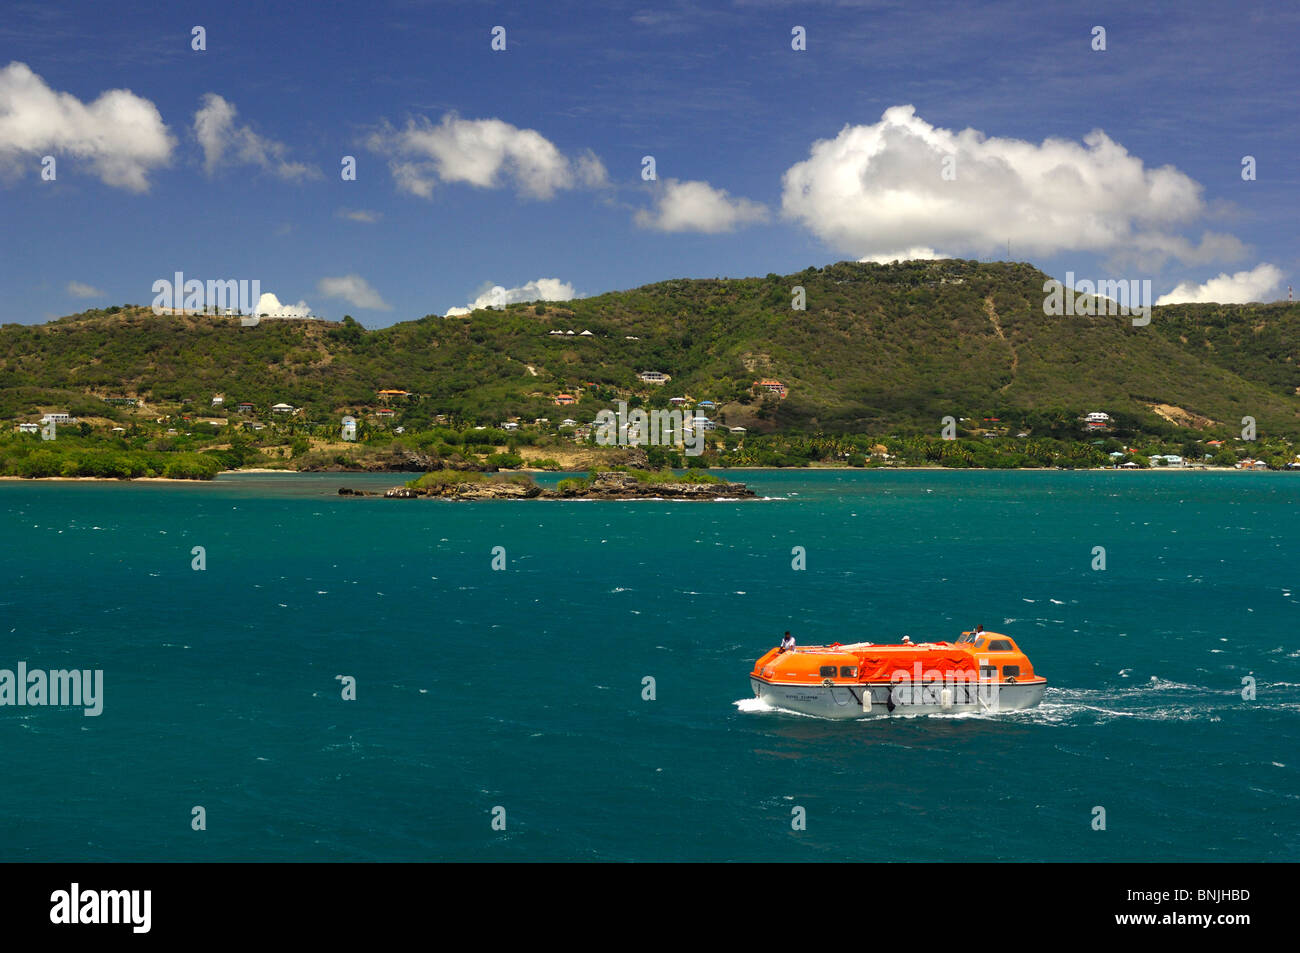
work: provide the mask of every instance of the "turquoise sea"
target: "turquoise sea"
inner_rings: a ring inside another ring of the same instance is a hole
[[[0,669],[103,669],[103,714],[90,718],[74,707],[0,707],[0,860],[844,860],[872,862],[962,860],[1296,860],[1300,848],[1300,473],[854,471],[728,471],[770,500],[737,503],[445,502],[338,498],[338,486],[390,487],[399,476],[228,474],[211,484],[0,482]],[[763,709],[752,700],[746,673],[787,628],[803,643],[952,637],[977,623],[1013,635],[1051,685],[1039,710],[990,716],[830,722]],[[340,674],[356,678],[356,700],[342,700]],[[206,809],[206,830],[192,830],[193,807]],[[791,568],[795,546],[805,547],[807,570]],[[192,569],[194,546],[204,547],[206,569]],[[493,570],[494,547],[504,547],[504,570]]]

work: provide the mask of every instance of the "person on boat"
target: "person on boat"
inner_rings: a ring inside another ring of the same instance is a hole
[[[789,631],[786,630],[780,644],[780,652],[783,653],[795,649],[795,640]]]
[[[903,635],[901,641],[902,644],[909,645],[913,644],[909,636]]]
[[[973,634],[973,638],[977,639],[985,635],[985,631],[983,625],[978,623]]]

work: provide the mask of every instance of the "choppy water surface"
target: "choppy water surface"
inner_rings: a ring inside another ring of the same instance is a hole
[[[0,707],[0,860],[286,859],[1289,860],[1300,854],[1300,572],[1297,474],[730,471],[771,501],[739,503],[436,502],[338,498],[339,485],[384,488],[397,476],[228,474],[212,484],[0,483],[1,668],[104,670],[104,713],[91,718],[72,708]],[[952,636],[976,623],[1013,635],[1051,685],[1040,709],[999,715],[829,722],[768,709],[751,698],[746,673],[787,628],[803,643]],[[339,674],[356,678],[356,701],[341,700]],[[207,831],[191,830],[193,806],[206,808]],[[793,547],[806,549],[807,571],[791,569]],[[205,547],[206,570],[191,569],[194,546]],[[805,808],[807,830],[792,830],[793,808]],[[1095,807],[1106,809],[1106,831],[1092,830]],[[1096,546],[1105,547],[1106,570],[1092,570]],[[505,808],[506,830],[491,828],[495,807]],[[504,547],[505,570],[492,570],[494,547]],[[1255,700],[1242,699],[1244,677],[1255,679]],[[655,701],[642,700],[645,678],[654,678]]]

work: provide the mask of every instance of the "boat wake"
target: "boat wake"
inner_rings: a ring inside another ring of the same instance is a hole
[[[1240,692],[1167,680],[1153,676],[1149,682],[1098,689],[1076,689],[1048,687],[1040,705],[1028,709],[984,712],[920,713],[898,712],[884,719],[879,716],[868,716],[854,721],[931,718],[949,720],[968,720],[1013,719],[1017,722],[1055,726],[1099,725],[1123,719],[1143,721],[1220,721],[1224,714],[1242,704]],[[732,703],[742,713],[776,713],[831,720],[774,706],[758,698],[746,698]],[[1252,705],[1290,711],[1300,710],[1300,693],[1292,691],[1266,701],[1251,702]],[[1279,682],[1268,685],[1271,689],[1292,688],[1291,683]]]

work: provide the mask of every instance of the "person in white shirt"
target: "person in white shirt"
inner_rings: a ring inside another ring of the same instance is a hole
[[[789,631],[786,631],[780,643],[780,652],[784,653],[784,652],[792,650],[795,648],[795,640]]]

